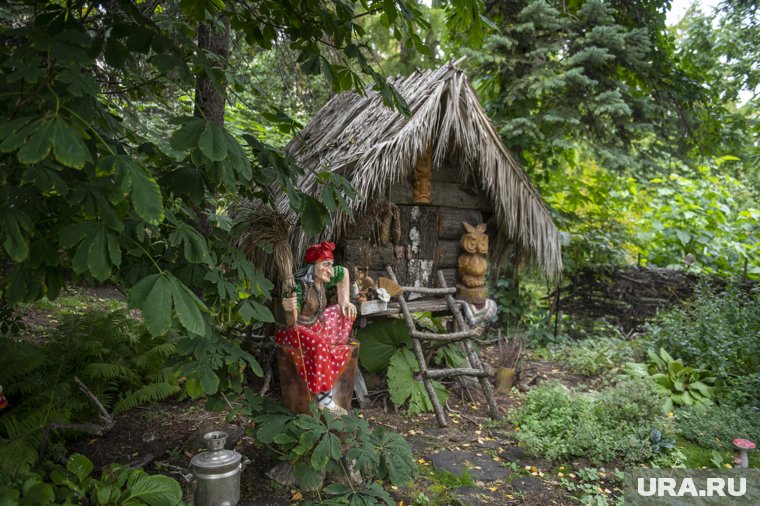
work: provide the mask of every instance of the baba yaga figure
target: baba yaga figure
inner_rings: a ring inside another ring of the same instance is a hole
[[[350,283],[348,270],[334,264],[335,243],[323,242],[307,248],[304,259],[305,267],[296,272],[296,295],[282,300],[287,327],[276,332],[276,343],[288,346],[299,375],[306,383],[310,392],[316,395],[319,407],[342,413],[346,412],[333,401],[333,383],[351,357],[351,349],[348,344],[350,331],[357,314],[356,308],[350,301]],[[338,304],[326,307],[326,288],[337,287]]]

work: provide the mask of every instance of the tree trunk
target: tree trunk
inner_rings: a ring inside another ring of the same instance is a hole
[[[217,90],[207,75],[200,75],[197,80],[195,94],[195,105],[194,116],[202,117],[219,125],[224,126],[225,98],[224,90]],[[229,20],[225,17],[220,18],[224,28],[218,32],[204,22],[198,25],[198,47],[215,55],[222,61],[222,66],[226,67],[229,50]]]
[[[224,126],[225,102],[225,89],[217,90],[206,73],[198,76],[196,84],[194,116],[204,118],[221,126]],[[214,27],[204,23],[198,23],[198,47],[200,51],[207,51],[217,56],[221,63],[222,67],[226,67],[229,51],[229,20],[225,15],[220,18],[222,26],[221,30],[214,30]],[[197,229],[206,238],[210,237],[213,231],[213,227],[208,221],[206,213],[215,210],[207,203],[205,209],[195,208],[197,220]],[[225,87],[224,82],[220,82],[220,86]]]

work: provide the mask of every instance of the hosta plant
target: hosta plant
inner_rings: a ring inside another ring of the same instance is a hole
[[[630,362],[625,365],[625,371],[629,376],[638,377],[647,377],[655,382],[657,390],[666,395],[662,410],[666,413],[672,411],[675,406],[688,406],[700,404],[711,404],[717,380],[708,370],[693,367],[685,366],[681,360],[675,359],[661,347],[658,353],[651,349],[647,352],[650,359],[648,363],[636,363]]]

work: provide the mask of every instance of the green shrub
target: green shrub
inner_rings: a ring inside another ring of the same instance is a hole
[[[760,291],[748,296],[732,286],[721,293],[704,288],[699,290],[695,299],[687,306],[661,314],[648,328],[647,339],[656,347],[663,347],[675,356],[685,362],[709,370],[723,380],[726,385],[739,384],[760,385]],[[747,388],[745,400],[760,406],[760,388]],[[719,394],[718,400],[730,399],[730,389],[723,389]]]
[[[48,342],[40,345],[0,337],[0,383],[11,400],[11,406],[0,414],[0,476],[14,477],[26,475],[40,459],[37,451],[44,431],[53,422],[64,424],[97,420],[98,413],[95,404],[75,385],[74,378],[78,377],[110,412],[118,414],[140,404],[163,399],[180,392],[174,371],[165,367],[166,360],[174,351],[174,344],[166,337],[151,337],[139,322],[128,317],[124,310],[110,312],[95,311],[90,313],[66,315]]]
[[[760,412],[748,407],[742,408],[736,408],[712,406],[695,406],[678,412],[676,418],[676,429],[681,436],[705,448],[717,450],[732,450],[732,440],[736,438],[743,438],[755,441],[760,441]]]
[[[44,466],[50,468],[29,474],[22,479],[0,486],[0,504],[40,505],[45,504],[84,504],[96,506],[142,505],[161,506],[171,506],[182,504],[182,490],[178,482],[171,477],[160,475],[149,475],[142,470],[114,464],[110,469],[103,471],[100,479],[90,476],[94,467],[92,462],[81,454],[74,454],[69,457],[65,468],[57,465]]]
[[[636,360],[642,352],[638,349],[636,342],[628,341],[617,338],[603,337],[569,342],[560,345],[551,347],[541,354],[544,358],[555,361],[566,366],[572,373],[588,376],[608,375],[617,373],[626,362]]]
[[[350,414],[337,417],[328,411],[319,412],[314,401],[310,406],[311,414],[294,414],[269,400],[259,398],[252,401],[252,411],[259,413],[255,416],[257,441],[272,450],[280,460],[292,463],[294,467],[294,476],[300,487],[306,490],[320,490],[326,472],[342,476],[347,473],[346,464],[352,462],[353,470],[361,474],[364,480],[362,485],[350,488],[337,484],[330,485],[323,490],[334,499],[321,504],[383,504],[394,504],[380,482],[386,482],[396,486],[403,486],[416,475],[417,469],[412,452],[402,436],[379,427],[371,431],[366,420]]]
[[[515,436],[528,453],[554,460],[569,459],[575,457],[586,457],[596,464],[619,458],[630,464],[649,461],[653,454],[649,438],[652,428],[663,430],[667,428],[663,421],[657,417],[661,400],[648,382],[628,381],[603,391],[595,398],[585,397],[570,391],[557,383],[545,383],[526,395],[525,404],[512,415],[512,422],[520,427]]]
[[[662,397],[649,382],[633,381],[622,381],[615,386],[602,391],[598,397],[595,407],[596,416],[606,428],[613,429],[622,426],[638,427],[649,424],[653,420],[657,419],[660,412]]]
[[[648,353],[651,360],[647,363],[627,363],[624,370],[629,376],[650,379],[654,382],[656,388],[664,397],[662,412],[666,413],[673,410],[675,406],[690,406],[696,404],[711,404],[715,388],[716,379],[708,370],[685,366],[681,360],[676,360],[661,347],[658,353],[650,349]]]

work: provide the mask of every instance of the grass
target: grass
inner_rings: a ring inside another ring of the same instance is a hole
[[[64,313],[80,313],[96,309],[107,310],[115,310],[123,307],[124,303],[116,299],[99,297],[84,290],[73,288],[67,288],[53,301],[44,298],[34,303],[33,307],[41,310]]]
[[[110,291],[115,296],[119,295],[115,290],[101,289],[92,290],[85,287],[74,286],[64,288],[58,297],[52,301],[44,298],[32,303],[19,304],[16,313],[23,316],[21,320],[22,326],[18,335],[34,341],[44,341],[58,325],[63,315],[80,314],[96,310],[107,311],[112,311],[126,307],[122,300],[108,297]],[[97,292],[103,292],[103,296],[99,296]]]
[[[686,465],[690,468],[699,468],[704,467],[711,468],[716,466],[712,463],[713,455],[713,450],[707,449],[689,441],[680,438],[677,442],[677,446],[687,458]],[[760,453],[756,450],[749,453],[749,468],[760,468]],[[723,464],[731,464],[734,456],[733,452],[725,451],[720,453],[723,458]]]

